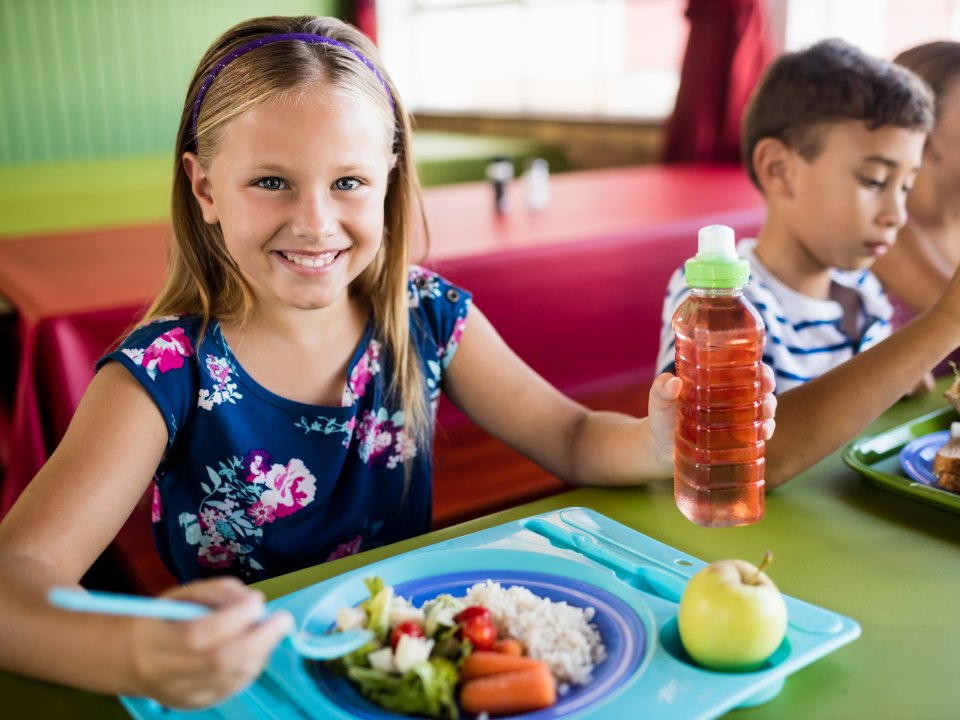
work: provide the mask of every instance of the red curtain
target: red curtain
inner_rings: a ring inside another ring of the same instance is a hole
[[[752,93],[764,69],[772,57],[772,47],[768,36],[765,0],[689,0],[686,15],[691,24],[674,112],[666,124],[662,160],[667,163],[704,162],[740,162],[740,128],[743,115]]]
[[[352,0],[352,11],[350,12],[349,21],[362,31],[375,43],[377,42],[376,21],[376,0]]]

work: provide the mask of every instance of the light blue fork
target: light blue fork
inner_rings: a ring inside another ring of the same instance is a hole
[[[143,617],[180,621],[195,619],[208,614],[212,611],[206,606],[192,602],[115,593],[55,587],[48,594],[48,601],[51,605],[71,611]],[[340,657],[356,650],[375,637],[369,629],[354,629],[338,632],[318,634],[302,629],[291,631],[288,638],[296,651],[303,656],[317,661]]]

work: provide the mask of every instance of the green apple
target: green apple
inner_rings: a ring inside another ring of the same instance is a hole
[[[686,587],[679,605],[678,627],[681,641],[688,654],[699,664],[707,668],[728,671],[748,671],[758,668],[780,645],[785,635],[787,622],[787,610],[783,597],[774,583],[763,571],[773,558],[768,550],[759,568],[748,562],[740,560],[723,560],[715,562],[695,574]]]

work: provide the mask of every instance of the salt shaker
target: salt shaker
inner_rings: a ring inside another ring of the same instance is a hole
[[[509,158],[503,157],[494,157],[488,164],[486,168],[486,175],[493,185],[495,204],[495,208],[498,213],[506,212],[507,206],[506,191],[509,183],[511,182],[514,176],[514,164]]]
[[[550,186],[549,165],[548,161],[542,158],[532,158],[523,176],[527,208],[536,211],[542,210],[548,206],[550,201]]]

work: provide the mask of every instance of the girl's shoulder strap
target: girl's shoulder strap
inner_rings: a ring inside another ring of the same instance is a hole
[[[434,271],[420,266],[411,266],[409,276],[408,287],[413,336],[420,347],[423,356],[425,347],[433,347],[443,355],[449,352],[448,362],[464,327],[472,298],[470,292],[450,282]]]
[[[115,361],[123,365],[148,393],[161,411],[168,429],[168,452],[173,446],[180,430],[189,424],[192,413],[196,411],[201,369],[198,349],[202,320],[195,315],[159,317],[142,324],[129,333],[118,348],[99,359],[96,366],[98,371],[106,362]]]
[[[411,310],[427,314],[452,312],[457,313],[458,308],[465,308],[472,301],[472,293],[452,283],[431,269],[415,265],[411,265],[409,270],[408,281],[408,291]]]

